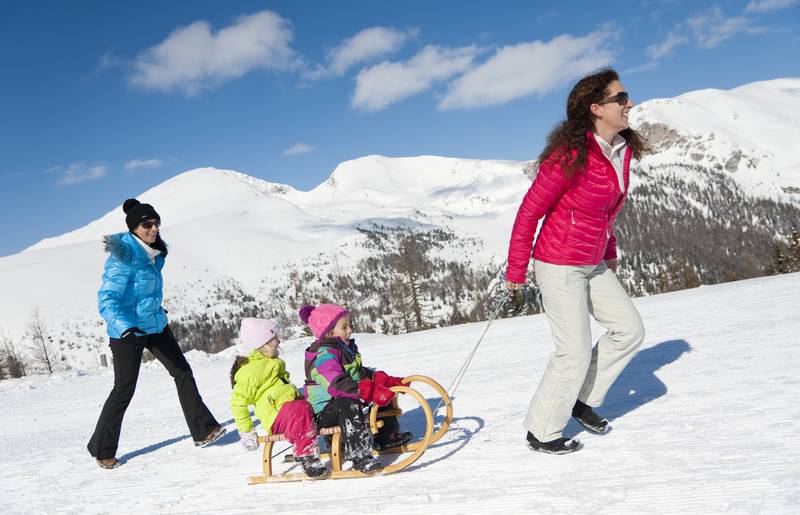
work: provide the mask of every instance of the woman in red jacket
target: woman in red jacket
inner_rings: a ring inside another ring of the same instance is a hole
[[[590,432],[602,434],[611,430],[608,421],[594,412],[593,408],[601,405],[610,386],[633,356],[644,338],[644,328],[639,314],[615,275],[617,260],[614,222],[625,200],[629,185],[629,166],[631,157],[640,158],[646,145],[636,131],[628,127],[628,114],[633,105],[615,70],[607,68],[581,79],[570,92],[567,103],[567,119],[552,131],[540,156],[538,172],[518,211],[511,236],[506,277],[509,289],[517,289],[524,283],[531,254],[531,245],[540,219],[544,218],[533,252],[536,281],[541,292],[555,347],[524,421],[529,448],[558,455],[576,451],[583,447],[579,440],[563,438],[562,432],[571,415]],[[593,348],[589,318],[591,314],[607,331]]]

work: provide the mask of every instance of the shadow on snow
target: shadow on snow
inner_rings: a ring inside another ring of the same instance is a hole
[[[123,464],[132,459],[158,450],[181,441],[191,439],[191,435],[186,434],[180,436],[174,437],[130,452],[119,457],[119,461]],[[218,440],[212,445],[227,445],[238,442],[239,438],[233,427],[223,437]],[[230,419],[219,424],[223,428],[233,423],[234,419]]]
[[[687,341],[682,339],[674,339],[661,342],[638,352],[614,383],[607,394],[604,405],[596,411],[610,421],[615,420],[664,395],[668,392],[668,388],[655,374],[659,369],[678,360],[685,353],[691,351],[691,347]],[[571,438],[584,430],[574,419],[570,420],[564,431],[563,437]]]

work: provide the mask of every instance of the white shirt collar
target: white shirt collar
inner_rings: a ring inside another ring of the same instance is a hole
[[[151,247],[140,239],[134,234],[134,239],[140,244],[147,254],[150,261],[154,262],[155,258],[162,252],[157,249]]]
[[[621,149],[624,148],[627,142],[623,137],[618,134],[616,134],[612,140],[611,145],[607,142],[601,137],[598,134],[594,133],[594,137],[600,146],[602,151],[608,156],[611,157]]]

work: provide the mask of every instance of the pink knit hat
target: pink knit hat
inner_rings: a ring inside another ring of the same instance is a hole
[[[349,311],[342,307],[334,304],[321,304],[315,307],[308,305],[304,306],[299,312],[300,319],[307,324],[316,338],[321,338],[332,329],[341,318],[349,315]]]
[[[240,345],[242,349],[248,352],[254,351],[262,346],[273,338],[279,335],[279,327],[272,320],[255,318],[245,318],[241,320],[240,335]]]

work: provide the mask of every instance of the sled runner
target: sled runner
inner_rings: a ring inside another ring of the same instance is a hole
[[[419,405],[425,418],[425,431],[420,440],[380,451],[373,451],[376,455],[393,454],[409,454],[383,468],[379,474],[389,474],[405,469],[417,460],[430,445],[443,437],[452,420],[452,405],[446,391],[435,381],[427,376],[413,375],[403,379],[405,386],[397,386],[390,389],[397,394],[404,394],[408,398],[413,398]],[[303,473],[288,473],[280,475],[273,475],[272,454],[274,443],[285,439],[280,433],[267,436],[258,436],[258,442],[264,445],[262,457],[263,467],[263,475],[248,477],[248,484],[300,481],[312,479]],[[371,475],[354,470],[343,470],[343,454],[340,427],[327,427],[319,429],[319,436],[332,436],[331,452],[321,454],[321,459],[330,461],[330,473],[318,479],[334,479],[363,477]],[[433,412],[424,396],[408,385],[414,382],[425,383],[434,389],[441,397],[441,404],[445,406],[445,419],[438,429],[434,428]],[[398,395],[395,395],[390,408],[379,411],[376,405],[372,406],[369,415],[370,429],[374,435],[383,424],[380,418],[392,416],[400,417],[403,412],[399,405]]]

